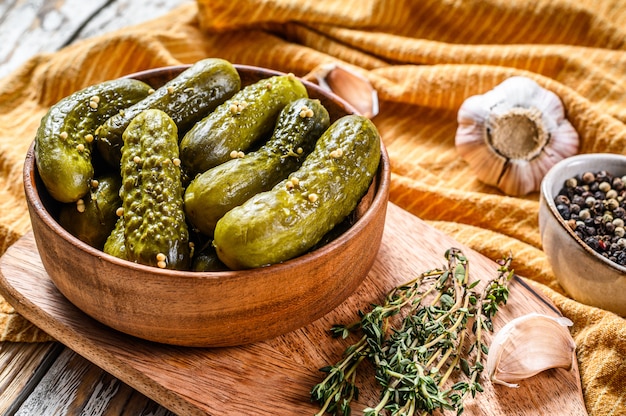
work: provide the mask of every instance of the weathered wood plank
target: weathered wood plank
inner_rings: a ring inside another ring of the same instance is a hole
[[[11,415],[15,413],[25,415],[57,415],[82,413],[86,415],[171,416],[170,412],[66,348],[60,357],[61,347],[56,343],[34,344],[0,343],[0,415]],[[139,2],[128,0],[1,0],[0,5],[0,77],[5,76],[35,54],[53,52],[77,40],[89,37],[154,18],[183,3],[189,3],[194,0],[146,0]]]
[[[151,415],[172,416],[173,414],[147,398],[133,390],[128,386],[67,348],[65,348],[33,391],[15,412],[15,416],[48,415],[69,415],[78,414],[94,416],[119,415],[126,414],[136,416]]]
[[[18,343],[2,342],[0,346],[0,415],[11,413],[14,405],[24,399],[35,386],[61,350],[59,343]]]
[[[66,0],[57,2],[42,0],[15,0],[2,3],[0,22],[0,77],[5,75],[35,54],[42,52],[52,52],[64,46],[71,41],[87,20],[103,6],[108,2],[104,0]]]
[[[166,12],[184,3],[192,3],[194,0],[144,0],[140,2],[129,0],[56,0],[3,0],[0,4],[0,77],[5,76],[35,54],[45,52],[53,52],[77,40],[93,36],[127,26],[136,24],[162,15]]]
[[[77,39],[89,38],[97,35],[115,30],[119,28],[129,26],[161,16],[164,10],[171,10],[183,4],[193,3],[195,0],[145,0],[141,1],[123,0],[119,1],[109,2],[96,16],[87,23],[77,36]]]
[[[50,369],[33,392],[20,408],[16,415],[37,415],[54,414],[53,409],[57,410],[58,414],[69,414],[70,410],[75,411],[78,415],[82,406],[81,390],[86,390],[93,381],[95,369],[90,366],[80,366],[80,360],[76,360],[75,356],[70,350],[65,350]],[[82,385],[81,380],[86,380]]]

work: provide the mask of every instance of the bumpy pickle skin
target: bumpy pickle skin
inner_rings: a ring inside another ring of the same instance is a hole
[[[189,268],[190,258],[189,235],[183,209],[183,196],[176,124],[166,113],[160,110],[151,109],[142,111],[131,121],[123,135],[124,142],[121,161],[122,185],[121,189],[126,255],[129,260],[148,265],[164,268],[184,270]]]
[[[55,200],[65,203],[75,202],[89,192],[90,182],[94,175],[94,168],[92,162],[92,154],[96,129],[110,117],[121,109],[128,107],[148,96],[150,91],[150,86],[140,81],[128,79],[118,79],[89,86],[64,98],[50,108],[42,119],[35,138],[35,154],[38,171],[45,186],[49,193]]]
[[[110,234],[107,238],[104,245],[103,250],[106,253],[124,260],[128,260],[126,252],[125,240],[124,233],[124,224],[123,217],[118,217],[114,227]]]
[[[121,158],[122,134],[133,118],[143,111],[149,109],[159,109],[168,114],[175,122],[181,135],[195,123],[201,119],[234,94],[240,89],[241,82],[238,72],[230,62],[217,58],[209,58],[197,62],[144,99],[114,115],[104,122],[98,130],[97,137],[98,150],[106,161],[112,166],[117,167]]]
[[[121,199],[119,195],[121,180],[119,174],[108,174],[91,181],[91,190],[75,203],[64,204],[59,211],[59,224],[68,231],[82,241],[97,249],[102,249],[107,238],[113,229],[118,218],[116,211],[121,205]]]
[[[328,112],[319,101],[307,98],[301,98],[290,103],[282,110],[278,118],[272,137],[259,150],[243,155],[233,154],[234,158],[199,175],[189,184],[184,194],[185,211],[187,218],[196,229],[207,236],[212,236],[217,222],[225,213],[236,206],[240,205],[257,193],[268,190],[290,173],[298,168],[306,157],[313,149],[317,140],[329,126],[330,120]]]
[[[277,75],[244,87],[236,94],[191,128],[184,136],[180,144],[180,149],[185,171],[192,177],[229,160],[232,152],[245,152],[256,142],[271,135],[280,111],[290,102],[297,99],[308,97],[308,92],[302,82],[292,75]]]
[[[348,115],[338,120],[329,127],[319,139],[314,150],[305,160],[300,168],[269,191],[259,193],[224,215],[217,223],[214,235],[214,245],[221,261],[232,269],[248,269],[282,262],[305,253],[354,210],[371,183],[377,171],[381,156],[379,132],[368,118],[356,115]]]

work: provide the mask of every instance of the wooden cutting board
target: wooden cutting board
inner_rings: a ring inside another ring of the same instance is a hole
[[[115,331],[86,316],[63,297],[46,274],[40,261],[32,234],[27,234],[8,250],[0,261],[0,291],[19,313],[79,354],[167,408],[181,415],[313,415],[319,408],[308,400],[310,389],[324,378],[319,368],[336,362],[352,340],[339,340],[329,337],[328,330],[334,323],[347,323],[355,321],[357,309],[367,310],[370,303],[380,303],[387,291],[427,270],[445,265],[444,252],[451,247],[461,248],[470,260],[471,277],[487,280],[497,275],[495,263],[455,241],[399,207],[390,204],[381,248],[373,268],[360,288],[340,306],[322,318],[298,330],[273,339],[245,346],[213,349],[180,347],[157,344],[133,338]],[[481,383],[486,390],[466,405],[465,415],[586,415],[577,364],[571,370],[553,369],[523,381],[517,389],[493,385],[483,376]],[[521,278],[517,277],[510,283],[510,301],[499,313],[494,323],[496,331],[513,318],[531,312],[540,312],[556,316],[560,313],[547,299],[534,291]],[[359,401],[353,405],[353,414],[358,415],[365,406],[374,405],[379,393],[370,376],[361,383]]]

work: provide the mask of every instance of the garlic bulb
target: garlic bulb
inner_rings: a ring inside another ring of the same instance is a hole
[[[557,162],[578,152],[579,137],[577,132],[565,117],[564,108],[559,98],[555,93],[543,88],[529,78],[519,76],[509,78],[487,93],[469,97],[460,107],[457,118],[458,124],[455,140],[456,149],[482,182],[497,187],[507,195],[521,196],[538,190],[544,175]]]
[[[514,319],[506,324],[494,337],[489,350],[486,367],[489,377],[493,383],[500,384],[510,387],[519,387],[515,383],[551,368],[560,368],[571,369],[575,356],[575,343],[567,327],[573,324],[568,318],[562,317],[557,318],[536,313],[531,313]]]
[[[319,65],[304,78],[308,80],[315,80],[321,88],[335,94],[350,104],[362,115],[366,117],[371,118],[378,114],[379,110],[379,105],[377,92],[373,87],[367,78],[350,68],[336,63],[329,63]]]

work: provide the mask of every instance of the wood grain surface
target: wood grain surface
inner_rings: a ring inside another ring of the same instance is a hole
[[[39,343],[0,343],[0,415],[13,415],[17,405],[31,393],[35,385],[43,376],[49,366],[48,361],[53,360],[61,350],[61,345],[53,342]]]
[[[16,416],[51,415],[83,415],[88,416],[111,415],[156,416],[173,416],[172,413],[86,360],[69,349],[65,348],[55,358],[54,362],[45,373],[38,384],[14,413],[8,413]]]
[[[193,0],[144,0],[140,1],[118,0],[2,0],[0,4],[0,63],[0,77],[5,76],[35,54],[53,52],[79,40],[155,18],[183,3],[193,3]]]
[[[192,4],[194,0],[0,0],[0,77],[4,77],[37,54],[52,53],[77,41],[155,18],[182,4]],[[108,415],[159,415],[172,414],[118,380],[115,394],[102,395],[98,389],[89,390],[88,386],[99,387],[89,377],[112,377],[70,350],[64,352],[75,357],[74,363],[80,362],[80,366],[75,365],[65,370],[80,371],[86,376],[72,384],[75,391],[67,390],[65,396],[54,396],[50,393],[36,387],[49,370],[60,376],[64,369],[54,370],[64,363],[55,359],[63,349],[61,344],[52,342],[43,344],[0,342],[0,415],[7,416],[16,414],[37,415],[63,415],[65,409],[70,409],[76,413],[95,401],[109,407],[96,413],[91,406],[89,416]],[[30,411],[43,406],[47,409],[45,413]],[[48,386],[56,384],[47,376]],[[81,367],[89,367],[87,372]]]
[[[323,378],[318,368],[336,362],[351,340],[337,341],[329,336],[328,329],[334,324],[354,321],[357,309],[367,309],[370,303],[378,303],[388,290],[426,270],[444,265],[444,251],[453,246],[462,249],[469,258],[472,276],[485,281],[497,275],[495,263],[463,246],[397,206],[390,203],[382,245],[376,261],[366,280],[352,296],[330,313],[305,327],[268,341],[237,347],[211,349],[168,346],[135,339],[114,331],[89,318],[69,303],[57,290],[45,272],[37,255],[33,236],[28,234],[10,248],[0,261],[0,292],[26,317],[72,349],[126,383],[176,413],[184,415],[280,415],[314,414],[318,407],[309,402],[309,390]],[[486,391],[467,404],[465,415],[586,415],[577,364],[570,370],[556,369],[546,371],[522,382],[517,390],[493,385],[485,379],[481,380]],[[500,312],[494,324],[497,330],[514,317],[533,311],[556,315],[560,314],[546,299],[535,292],[519,277],[510,283],[511,293],[508,305]],[[366,406],[375,403],[379,392],[370,377],[362,380],[360,397],[353,410],[356,415]]]

